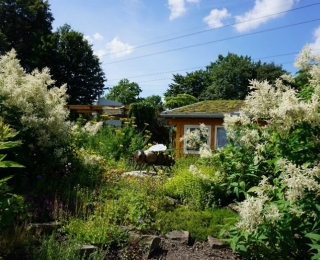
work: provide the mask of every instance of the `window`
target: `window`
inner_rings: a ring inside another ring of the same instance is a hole
[[[225,128],[222,126],[216,126],[215,129],[215,148],[222,148],[229,143],[228,142],[228,141]]]
[[[210,146],[211,146],[210,142],[211,138],[211,126],[206,126],[203,124],[199,124],[201,125],[185,125],[184,128],[184,135],[183,139],[184,145],[184,153],[189,154],[199,154],[199,152],[201,144],[205,143]]]

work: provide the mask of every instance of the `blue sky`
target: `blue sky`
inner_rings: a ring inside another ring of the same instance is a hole
[[[212,62],[216,61],[219,54],[226,56],[229,52],[239,55],[249,56],[254,60],[260,60],[264,62],[273,62],[278,65],[282,64],[285,69],[294,75],[297,71],[293,64],[296,56],[306,44],[311,44],[316,52],[320,52],[320,1],[310,0],[164,0],[49,0],[51,11],[55,20],[53,24],[54,30],[66,23],[74,30],[82,33],[92,46],[95,54],[99,56],[102,66],[107,78],[106,87],[111,87],[115,85],[122,79],[127,78],[131,82],[137,82],[142,90],[141,97],[156,95],[162,96],[172,82],[173,75],[178,73],[182,75],[199,69],[203,69]]]

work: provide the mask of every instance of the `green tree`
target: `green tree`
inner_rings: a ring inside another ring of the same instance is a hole
[[[177,94],[179,95],[170,97],[172,96],[165,97],[165,100],[164,107],[170,109],[177,108],[179,107],[189,105],[198,102],[198,99],[188,94]]]
[[[52,33],[52,21],[54,20],[51,14],[48,1],[38,0],[0,0],[0,55],[4,54],[13,48],[17,51],[18,58],[21,62],[21,65],[29,72],[38,66],[39,59],[38,53],[42,38]]]
[[[164,110],[163,104],[161,96],[157,95],[152,95],[150,96],[149,96],[143,99],[146,102],[150,103],[156,108],[157,112],[158,113],[159,113]]]
[[[198,98],[202,92],[206,87],[206,72],[202,70],[198,70],[190,73],[187,73],[186,77],[179,74],[174,74],[173,77],[173,81],[176,83],[169,84],[169,88],[168,89],[164,94],[165,97],[173,96],[177,96],[179,94],[188,94]]]
[[[68,104],[91,104],[99,97],[103,94],[104,90],[105,75],[101,67],[101,63],[96,55],[93,54],[92,46],[84,38],[83,34],[72,30],[69,25],[65,24],[50,36],[46,37],[43,41],[40,55],[43,61],[40,67],[49,67],[53,78],[56,82],[56,85],[60,85],[67,84]]]
[[[106,98],[120,102],[126,105],[136,102],[139,100],[139,95],[142,91],[138,84],[134,82],[129,82],[129,80],[127,79],[123,79],[119,81],[118,85],[112,87],[109,91],[109,92],[106,96]]]
[[[273,63],[269,63],[253,62],[249,56],[239,56],[229,52],[226,57],[219,55],[217,61],[207,66],[208,82],[208,87],[201,94],[199,100],[214,100],[221,99],[228,100],[239,99],[241,100],[245,98],[249,92],[249,81],[252,79],[263,80],[267,80],[272,83],[280,76],[286,72],[281,66],[277,66]]]

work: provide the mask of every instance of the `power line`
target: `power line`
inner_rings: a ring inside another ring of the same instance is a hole
[[[320,4],[319,2],[317,3],[295,8],[290,10],[280,12],[259,17],[252,19],[240,22],[230,24],[222,26],[215,28],[205,30],[188,34],[171,38],[155,42],[130,48],[123,50],[110,53],[102,55],[103,56],[107,56],[132,50],[149,46],[161,43],[170,41],[187,37],[192,36],[203,33],[209,32],[215,30],[233,26],[236,25],[252,21],[280,14],[289,12],[294,11],[305,8]]]
[[[111,64],[118,63],[131,60],[142,58],[156,55],[175,51],[191,48],[205,45],[218,42],[240,38],[247,36],[264,33],[267,32],[282,29],[291,27],[308,23],[318,21],[320,20],[320,18],[319,18],[311,20],[297,23],[278,27],[273,28],[255,32],[245,34],[216,40],[198,44],[191,45],[183,47],[173,49],[154,53],[139,56],[131,58],[121,60],[107,63],[104,64],[106,65]]]
[[[130,77],[130,79],[132,78],[136,78],[143,77],[159,75],[163,74],[172,73],[180,71],[185,71],[197,69],[202,68],[204,68],[210,65],[204,65],[202,66],[194,67],[190,68],[180,69],[168,71],[161,72],[148,74],[133,76]],[[300,52],[290,52],[292,53],[279,54],[258,58],[252,59],[253,61],[255,60],[259,60],[271,58],[283,56],[294,55],[292,54],[297,54]],[[108,79],[108,81],[115,81],[123,79],[124,78],[119,78],[115,79]],[[316,49],[314,50],[318,50],[320,49]]]
[[[196,30],[202,28],[207,27],[207,25],[203,25],[205,26],[199,26],[192,28],[187,29],[182,31],[177,32],[164,35],[160,36],[157,37],[152,39],[140,41],[140,43],[145,42],[151,41],[154,40],[163,38],[168,37],[172,35],[175,35],[190,31]],[[290,4],[286,4],[277,6],[272,8],[265,9],[264,11],[258,12],[253,13],[256,14],[264,13],[268,10],[272,10],[281,7],[291,5],[291,2]],[[298,2],[302,2],[307,1],[309,0],[301,0]],[[230,21],[233,19],[228,19],[225,21]],[[110,53],[104,55],[103,56],[112,54]],[[290,11],[289,9],[288,11]]]

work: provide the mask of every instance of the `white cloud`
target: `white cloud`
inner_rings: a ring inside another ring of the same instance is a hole
[[[90,43],[92,43],[96,40],[102,40],[103,38],[103,36],[99,33],[95,33],[93,36],[85,35],[84,38],[85,39]]]
[[[168,3],[171,14],[170,12],[170,18],[168,19],[172,20],[179,17],[183,15],[186,11],[185,3],[194,3],[192,4],[198,3],[201,1],[199,0],[168,0]]]
[[[295,0],[255,0],[255,4],[254,7],[243,15],[239,16],[236,16],[236,22],[241,24],[236,24],[235,27],[238,32],[245,32],[249,31],[258,27],[262,24],[272,19],[274,19],[284,14],[282,14],[267,16],[275,13],[284,12],[290,10],[294,4]],[[263,18],[257,19],[257,18],[264,16]]]
[[[211,10],[210,14],[202,19],[202,20],[208,24],[210,28],[217,28],[223,26],[222,20],[227,18],[231,16],[230,12],[229,14],[226,8],[224,8],[221,10],[215,9]]]
[[[133,52],[133,50],[134,46],[129,45],[131,44],[121,42],[118,37],[115,37],[112,41],[106,44],[106,53],[116,57],[121,57],[129,54]]]
[[[169,19],[172,20],[179,17],[184,14],[186,10],[185,8],[185,4],[184,0],[168,0],[169,8],[171,12],[170,17]]]
[[[103,36],[99,33],[95,33],[93,36],[94,39],[97,40],[102,40],[103,38]]]
[[[87,35],[83,37],[85,38],[83,39],[85,39],[90,43],[94,42],[93,41],[92,37],[91,37]]]
[[[313,34],[313,35],[315,39],[315,41],[314,42],[310,44],[310,46],[314,51],[316,53],[320,53],[320,26],[317,28],[316,28]]]
[[[94,51],[94,55],[98,56],[100,58],[104,56],[104,54],[105,56],[107,52],[105,51],[107,50],[105,50],[99,49],[101,50]]]

